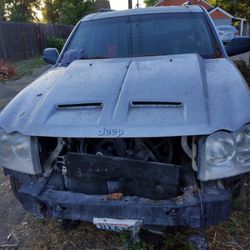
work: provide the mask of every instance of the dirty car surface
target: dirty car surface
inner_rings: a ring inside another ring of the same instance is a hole
[[[20,93],[0,114],[0,165],[4,167],[6,174],[10,176],[13,189],[24,208],[39,217],[52,217],[95,222],[100,228],[113,229],[130,228],[130,225],[185,226],[200,228],[223,222],[230,216],[232,198],[235,194],[235,186],[243,180],[250,171],[250,133],[249,90],[245,81],[226,54],[213,25],[206,12],[199,7],[190,6],[186,7],[155,8],[94,14],[86,17],[80,21],[67,42],[55,66]]]

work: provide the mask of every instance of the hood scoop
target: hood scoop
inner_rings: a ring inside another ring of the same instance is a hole
[[[183,103],[181,102],[173,102],[157,101],[132,101],[131,104],[132,107],[158,107],[175,108],[179,108],[183,107]]]
[[[67,104],[61,104],[57,105],[57,109],[60,110],[66,110],[70,109],[71,110],[78,109],[95,108],[95,109],[98,108],[102,108],[103,106],[104,105],[100,102],[86,102],[88,103],[83,103]]]

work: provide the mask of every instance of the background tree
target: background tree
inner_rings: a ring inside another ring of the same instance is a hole
[[[7,14],[6,18],[11,21],[18,22],[28,22],[37,21],[36,10],[38,10],[40,8],[41,0],[5,0],[4,2],[4,6],[1,8],[4,8]]]
[[[206,0],[209,2],[213,5],[222,7],[222,8],[231,14],[235,16],[244,18],[249,19],[250,19],[250,0]],[[159,1],[157,0],[144,0],[144,2],[146,5],[147,6],[153,6]]]
[[[6,19],[6,7],[5,0],[0,0],[0,21],[5,21]]]
[[[209,0],[210,3],[215,6],[219,6],[231,14],[235,16],[244,18],[249,19],[250,19],[250,0]]]
[[[145,3],[147,7],[152,6],[153,6],[159,1],[157,0],[144,0],[144,4]]]
[[[64,1],[65,0],[45,0],[44,3],[44,9],[43,7],[42,12],[44,19],[48,22],[53,23],[57,23],[59,19],[59,12],[61,8]]]
[[[62,7],[59,12],[59,17],[58,21],[59,23],[70,24],[76,24],[82,17],[91,13],[95,12],[94,5],[94,1],[90,0],[79,0],[65,0],[62,5]]]
[[[70,24],[74,25],[75,24],[84,16],[90,13],[94,12],[94,1],[92,0],[45,0],[45,5],[43,9],[43,14],[44,16],[46,21],[52,23],[57,23]]]

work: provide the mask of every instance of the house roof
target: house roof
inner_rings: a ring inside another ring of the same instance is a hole
[[[219,7],[213,7],[215,8],[211,8],[210,10],[207,10],[210,15],[216,12],[217,11],[218,11],[225,15],[225,16],[229,16],[228,17],[235,20],[246,21],[246,19],[237,17],[232,15],[221,8]]]
[[[234,16],[232,16],[232,15],[221,8],[220,7],[216,7],[212,9],[213,10],[208,11],[210,15],[214,12],[217,11],[219,11],[230,18],[234,18]]]
[[[232,19],[241,20],[245,21],[246,19],[235,17],[226,11],[224,10],[220,7],[216,7],[209,3],[208,1],[204,0],[191,0],[191,2],[197,2],[197,5],[200,1],[201,2],[211,8],[206,8],[208,12],[210,15],[214,13],[215,15],[216,11],[217,11],[221,13],[221,15],[223,15],[227,17]],[[154,5],[157,6],[158,6],[164,3],[174,3],[176,1],[177,5],[181,3],[182,5],[185,1],[186,2],[189,0],[160,0]],[[221,17],[214,17],[215,19],[219,18],[223,18]],[[204,8],[204,5],[203,6]]]
[[[202,2],[207,5],[211,8],[215,7],[214,6],[210,4],[210,3],[205,0],[199,0],[197,1]],[[153,6],[158,6],[162,3],[170,0],[160,0]],[[187,2],[189,0],[183,0],[183,2]]]

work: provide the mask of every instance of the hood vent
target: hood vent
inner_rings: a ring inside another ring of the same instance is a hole
[[[136,107],[182,107],[183,105],[183,103],[179,102],[170,102],[154,101],[133,101],[132,103],[131,101],[131,106]]]
[[[68,104],[63,104],[57,105],[57,107],[59,110],[72,109],[76,109],[93,108],[102,108],[103,104],[99,102],[94,102],[92,103],[84,103]]]

